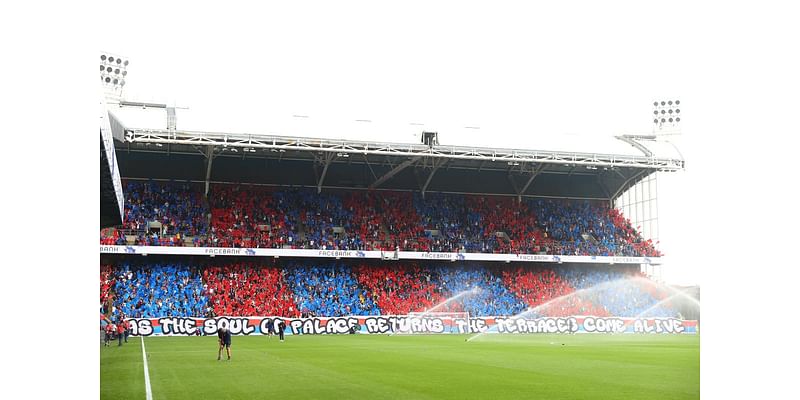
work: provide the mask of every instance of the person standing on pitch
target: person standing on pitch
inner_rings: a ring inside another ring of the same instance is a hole
[[[218,331],[219,342],[218,361],[222,359],[221,358],[223,347],[226,349],[228,362],[231,358],[231,352],[230,348],[231,344],[231,336],[230,331],[226,328],[220,328]]]
[[[118,346],[122,346],[126,331],[125,322],[122,318],[120,318],[117,324]]]
[[[104,346],[110,346],[109,343],[112,338],[113,333],[115,329],[114,324],[112,323],[108,323],[105,328],[105,335]]]
[[[275,335],[278,335],[280,330],[280,320],[279,318],[275,318],[272,322],[272,330]]]
[[[286,326],[283,320],[280,320],[279,324],[278,322],[279,335],[280,341],[283,342],[284,340],[284,331]]]
[[[131,325],[130,321],[129,321],[123,317],[123,324],[125,328],[124,335],[124,342],[126,343],[128,342],[128,338],[130,334],[131,330]]]

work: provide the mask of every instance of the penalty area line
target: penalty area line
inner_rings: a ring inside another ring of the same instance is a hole
[[[144,374],[145,382],[146,396],[146,400],[152,400],[152,394],[149,375],[147,358],[144,341],[144,337],[141,335],[142,352],[143,356]]]

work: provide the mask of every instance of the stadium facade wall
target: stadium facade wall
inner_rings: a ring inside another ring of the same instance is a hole
[[[348,250],[283,249],[255,248],[180,247],[154,246],[122,246],[100,245],[100,254],[183,255],[230,256],[278,257],[300,257],[374,259],[432,260],[445,261],[484,261],[507,262],[534,262],[612,264],[660,264],[660,257],[623,257],[526,254],[457,253],[421,252],[410,252],[406,251],[392,252]]]

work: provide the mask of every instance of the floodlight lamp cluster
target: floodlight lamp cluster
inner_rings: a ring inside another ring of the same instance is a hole
[[[101,53],[100,58],[100,76],[101,82],[105,87],[116,90],[121,90],[126,84],[125,80],[128,74],[127,69],[130,61],[122,57],[106,53]]]
[[[674,100],[662,101],[653,101],[653,123],[660,127],[666,124],[677,125],[681,120],[680,100]]]

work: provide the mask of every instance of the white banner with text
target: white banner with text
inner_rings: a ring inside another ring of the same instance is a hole
[[[132,334],[136,336],[191,335],[215,335],[220,327],[228,328],[233,335],[261,335],[278,334],[282,324],[284,333],[289,335],[324,334],[391,334],[395,333],[410,334],[459,334],[492,333],[526,334],[541,333],[608,333],[633,333],[694,334],[698,332],[698,321],[672,318],[626,318],[585,316],[530,318],[514,317],[477,317],[419,316],[360,316],[295,318],[273,317],[219,317],[210,319],[177,317],[149,318],[130,318]]]

